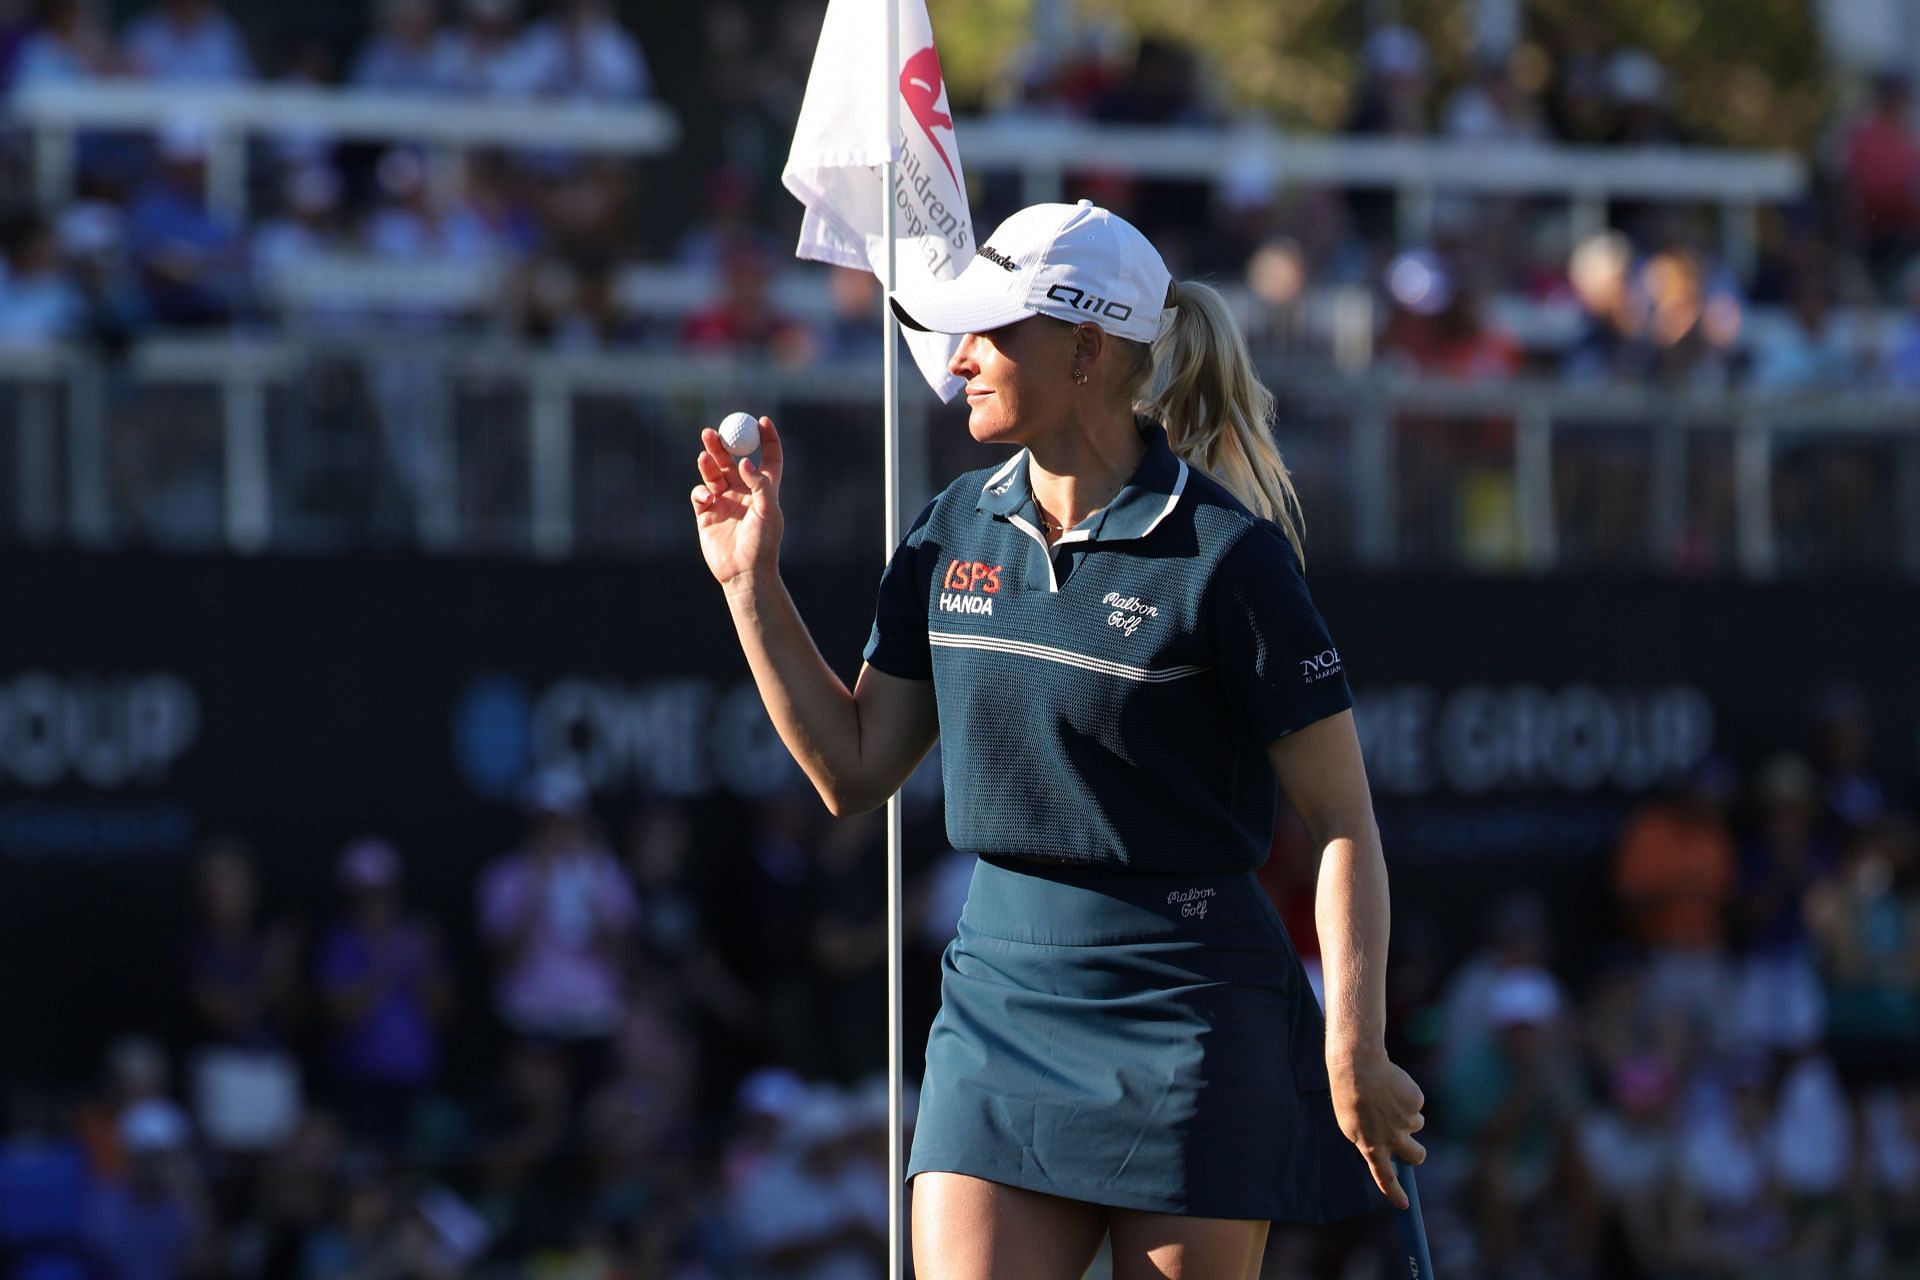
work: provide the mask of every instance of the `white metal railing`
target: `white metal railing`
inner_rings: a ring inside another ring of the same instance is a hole
[[[113,431],[109,417],[139,419],[150,388],[199,388],[217,422],[218,527],[223,545],[243,553],[276,547],[285,516],[277,487],[274,400],[323,362],[344,362],[368,377],[396,367],[445,387],[479,388],[491,398],[480,425],[462,419],[447,394],[423,399],[422,446],[450,453],[477,446],[504,451],[525,500],[513,544],[534,555],[563,557],[578,549],[582,503],[575,484],[599,465],[628,470],[650,456],[664,461],[656,492],[668,507],[683,496],[680,470],[693,426],[736,407],[833,407],[835,426],[877,406],[877,361],[782,370],[764,359],[633,353],[555,354],[500,340],[410,338],[344,346],[296,341],[150,340],[111,376],[96,356],[72,349],[0,352],[0,448],[11,448],[15,492],[0,496],[0,536],[112,546],[118,524]],[[1400,522],[1401,492],[1427,463],[1408,462],[1408,422],[1420,423],[1420,440],[1497,419],[1511,430],[1511,447],[1494,460],[1511,488],[1520,567],[1543,572],[1563,564],[1557,457],[1581,431],[1608,424],[1637,432],[1632,450],[1645,471],[1649,525],[1670,528],[1686,518],[1686,469],[1710,464],[1732,495],[1730,566],[1757,579],[1775,576],[1781,565],[1775,490],[1788,450],[1869,446],[1884,451],[1875,467],[1893,487],[1880,566],[1920,580],[1920,396],[1871,393],[1802,397],[1686,394],[1658,388],[1576,387],[1547,383],[1465,384],[1381,373],[1347,377],[1317,368],[1267,370],[1289,408],[1282,435],[1302,479],[1319,482],[1348,560],[1376,567],[1431,560]],[[907,502],[922,501],[933,483],[933,453],[964,434],[954,411],[913,387],[905,401]],[[414,540],[427,549],[461,549],[457,455],[430,470],[445,482],[417,496]],[[835,429],[839,461],[812,467],[807,482],[826,494],[854,483],[878,441]],[[613,402],[613,452],[585,453],[580,414],[592,400]],[[1720,462],[1688,462],[1689,442],[1712,437]],[[832,500],[847,509],[871,509],[871,502],[851,493]]]
[[[236,221],[245,215],[249,140],[282,137],[420,145],[430,153],[429,180],[444,186],[457,180],[464,153],[486,148],[552,152],[568,151],[637,157],[666,154],[679,144],[679,125],[674,112],[657,104],[488,99],[469,96],[284,85],[196,87],[111,80],[25,86],[11,96],[8,111],[31,135],[37,196],[50,208],[68,198],[73,183],[76,137],[83,131],[153,133],[182,125],[205,133],[208,147],[207,183],[210,206]]]
[[[954,123],[958,146],[969,172],[1010,171],[1020,174],[1025,203],[1061,200],[1067,173],[1107,171],[1152,178],[1181,178],[1218,183],[1252,180],[1279,189],[1306,185],[1395,191],[1401,235],[1409,244],[1431,240],[1437,196],[1553,197],[1566,203],[1576,238],[1605,230],[1609,202],[1626,199],[1711,205],[1722,211],[1723,253],[1743,273],[1753,264],[1759,206],[1797,199],[1808,189],[1808,165],[1795,153],[1685,147],[1605,147],[1424,138],[1293,135],[1254,121],[1231,127],[1120,126],[1062,119],[1009,117],[961,118]]]

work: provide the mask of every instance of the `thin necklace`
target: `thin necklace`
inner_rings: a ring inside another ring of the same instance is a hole
[[[1036,498],[1034,502],[1035,508],[1039,515],[1043,532],[1050,533],[1057,535],[1064,533],[1064,526],[1045,512]],[[1101,504],[1088,511],[1087,516],[1094,514],[1103,508],[1106,504],[1112,500],[1113,494],[1108,494]],[[1116,486],[1114,493],[1117,493],[1120,486]]]

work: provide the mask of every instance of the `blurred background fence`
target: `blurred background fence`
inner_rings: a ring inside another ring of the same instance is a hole
[[[874,557],[878,360],[822,362],[800,371],[733,357],[551,353],[512,343],[404,337],[387,340],[152,340],[110,365],[86,351],[0,352],[2,530],[25,545],[301,552],[393,549],[542,556],[691,553],[684,503],[693,432],[741,404],[785,424],[806,523],[796,531],[790,555],[823,563]],[[1920,578],[1920,396],[1887,392],[1781,396],[1521,381],[1480,384],[1392,371],[1346,376],[1297,355],[1266,370],[1281,402],[1275,431],[1303,494],[1316,563],[1344,567],[1536,572],[1626,570],[1683,576],[1730,572],[1754,580],[1830,574]],[[916,510],[938,481],[989,459],[964,436],[964,412],[913,393],[905,406],[907,504]]]

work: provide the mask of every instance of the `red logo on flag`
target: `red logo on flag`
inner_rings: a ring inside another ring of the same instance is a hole
[[[930,45],[912,56],[903,67],[899,83],[901,93],[906,105],[949,171],[957,187],[958,179],[951,162],[934,132],[936,126],[952,131],[952,116],[936,109],[944,92],[942,72],[935,47]]]

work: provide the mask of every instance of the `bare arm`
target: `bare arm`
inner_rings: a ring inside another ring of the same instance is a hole
[[[836,816],[862,812],[880,805],[901,786],[938,738],[937,712],[931,682],[897,678],[864,666],[851,692],[819,653],[778,573],[777,555],[783,520],[777,499],[784,455],[771,419],[761,418],[763,468],[730,458],[715,431],[704,430],[698,464],[703,483],[691,495],[703,551],[713,576],[722,584],[745,656],[775,728],[828,807]]]
[[[1424,1095],[1408,1075],[1388,1059],[1385,1046],[1385,972],[1390,910],[1386,869],[1351,710],[1326,718],[1268,744],[1269,755],[1279,782],[1321,854],[1315,908],[1327,1000],[1326,1056],[1335,1109],[1343,1131],[1365,1157],[1382,1192],[1403,1209],[1407,1201],[1390,1165],[1393,1155],[1418,1165],[1426,1151],[1411,1135],[1423,1127]]]

